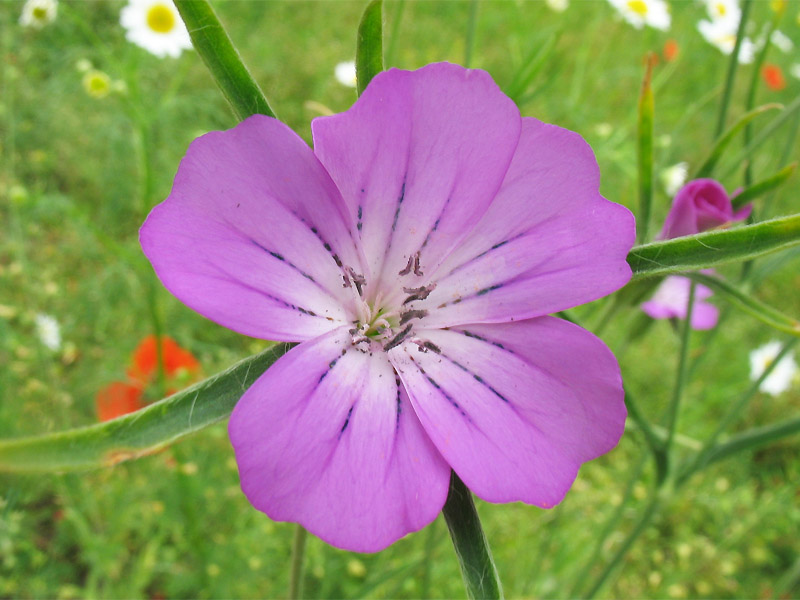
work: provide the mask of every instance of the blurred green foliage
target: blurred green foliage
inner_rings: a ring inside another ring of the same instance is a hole
[[[37,32],[17,25],[21,2],[0,3],[2,70],[0,114],[0,437],[55,431],[93,422],[96,390],[124,376],[132,349],[152,330],[146,296],[153,277],[138,249],[137,230],[148,209],[167,195],[176,167],[190,140],[206,131],[233,126],[236,120],[195,53],[161,61],[125,41],[119,22],[120,2],[61,3],[57,21]],[[129,597],[157,598],[276,597],[286,594],[293,525],[272,522],[251,508],[239,490],[236,469],[224,426],[215,426],[159,454],[108,470],[68,476],[0,476],[0,597],[38,598]],[[699,36],[695,24],[705,13],[699,4],[674,1],[671,32],[637,31],[617,19],[606,2],[574,2],[565,13],[552,13],[543,2],[482,3],[478,8],[472,66],[487,69],[501,86],[509,85],[537,48],[557,41],[528,87],[517,96],[522,113],[578,131],[593,145],[601,167],[603,195],[631,207],[636,207],[635,121],[644,56],[672,37],[680,46],[678,60],[655,67],[655,172],[682,160],[696,169],[710,150],[726,58]],[[601,594],[610,597],[796,597],[798,593],[800,442],[795,438],[714,466],[669,500]],[[355,30],[366,2],[219,2],[216,9],[249,68],[282,119],[310,142],[310,122],[321,106],[341,112],[355,100],[355,90],[341,86],[333,77],[334,65],[355,56]],[[590,555],[597,535],[618,504],[646,449],[634,427],[614,452],[585,466],[563,504],[549,511],[521,505],[478,505],[508,597],[567,597]],[[464,589],[442,519],[377,555],[353,555],[309,539],[304,590],[309,597],[461,597]],[[694,335],[690,358],[696,363],[679,420],[678,449],[708,435],[725,409],[748,385],[748,351],[775,336],[749,317],[733,312],[715,333]],[[413,69],[435,60],[464,60],[469,4],[465,2],[407,2],[403,7],[391,0],[384,6],[393,66]],[[673,386],[678,339],[669,322],[658,322],[641,338],[627,344],[623,333],[634,312],[617,315],[603,336],[619,355],[626,384],[656,421],[664,412]],[[205,321],[161,290],[157,293],[166,333],[197,355],[208,375],[266,346]],[[758,297],[792,316],[800,315],[798,252],[757,260]],[[738,429],[766,424],[798,413],[798,386],[778,398],[756,395]],[[653,475],[648,464],[632,486],[632,499],[602,550],[602,557],[614,552],[642,509]],[[791,126],[760,149],[752,164],[756,180],[778,171],[782,155],[797,158],[798,148]],[[84,59],[124,86],[101,100],[87,96],[76,64]],[[757,218],[798,212],[797,183],[792,181],[771,198],[757,202]],[[61,325],[63,344],[57,352],[44,347],[35,334],[35,314],[52,314]],[[793,79],[782,93],[761,89],[757,102],[791,102],[800,91],[800,82]],[[731,120],[743,114],[748,68],[743,67],[732,99]],[[655,225],[665,216],[671,200],[657,184],[652,206]],[[780,29],[799,43],[798,7],[791,5]],[[768,2],[754,5],[755,34],[771,19]],[[792,58],[773,49],[769,59],[788,69]],[[574,311],[592,324],[597,306]],[[724,183],[730,191],[742,184],[739,170]],[[738,266],[723,269],[735,281]]]

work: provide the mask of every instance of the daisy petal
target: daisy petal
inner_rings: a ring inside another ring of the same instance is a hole
[[[519,137],[520,119],[518,110],[512,101],[504,95],[486,72],[464,69],[456,65],[439,63],[411,72],[392,70],[377,75],[355,105],[345,113],[315,119],[312,123],[315,151],[342,193],[349,210],[351,222],[359,232],[372,276],[381,278],[382,285],[396,286],[397,274],[408,264],[409,258],[419,251],[421,271],[432,270],[483,215],[504,177]]]
[[[599,171],[591,148],[575,133],[525,117],[519,144],[504,182],[493,204],[469,236],[446,260],[432,277],[437,287],[425,300],[411,307],[429,311],[426,328],[472,322],[500,322],[540,316],[590,301],[616,290],[629,281],[631,271],[625,259],[635,237],[634,218],[626,208],[605,200],[599,193]]]
[[[614,356],[596,336],[570,323],[549,316],[515,323],[471,325],[448,330],[425,330],[418,335],[430,344],[425,352],[413,341],[391,351],[389,356],[407,389],[417,415],[437,448],[468,487],[483,499],[492,502],[522,501],[547,508],[560,502],[573,481],[581,464],[613,449],[622,434],[626,416],[620,372]]]
[[[354,346],[344,327],[298,346],[275,363],[242,397],[232,415],[228,429],[238,462],[243,490],[252,504],[275,520],[298,522],[320,538],[340,548],[363,552],[379,551],[406,534],[424,527],[436,517],[446,500],[450,470],[422,428],[385,354]]]
[[[314,337],[348,320],[343,308],[350,299],[342,288],[341,263],[360,268],[356,247],[345,224],[343,203],[337,189],[306,144],[285,125],[271,118],[256,114],[229,131],[210,133],[193,142],[180,166],[170,196],[152,210],[140,232],[141,245],[164,285],[187,305],[212,320],[245,335],[276,340],[298,341]]]

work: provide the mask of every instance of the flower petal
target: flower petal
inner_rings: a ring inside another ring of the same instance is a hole
[[[631,274],[626,258],[635,238],[634,217],[625,207],[605,200],[599,193],[599,171],[591,148],[576,133],[524,117],[520,141],[505,180],[493,204],[469,236],[447,259],[432,277],[437,286],[425,301],[414,304],[411,308],[429,310],[430,315],[425,322],[426,328],[473,322],[499,322],[540,316],[590,301],[608,294],[626,284]]]
[[[170,196],[150,213],[140,232],[141,245],[164,285],[188,306],[220,324],[249,336],[280,340],[303,340],[319,335],[348,320],[344,307],[351,300],[342,286],[341,263],[360,269],[356,247],[346,226],[342,200],[332,181],[304,142],[285,125],[271,118],[256,114],[229,131],[210,133],[193,142],[181,163]]]
[[[453,64],[437,63],[412,72],[394,69],[378,74],[354,106],[345,113],[315,119],[312,123],[315,152],[341,191],[349,210],[351,221],[359,231],[371,274],[382,279],[375,289],[397,288],[397,273],[408,264],[409,258],[419,251],[422,272],[431,271],[483,215],[503,180],[519,137],[520,121],[518,109],[484,71],[467,69]]]
[[[243,491],[254,506],[276,520],[299,522],[315,535],[338,547],[361,552],[377,551],[434,520],[446,500],[450,470],[422,428],[384,352],[369,353],[363,345],[354,346],[344,327],[296,347],[274,364],[242,397],[231,416],[229,431],[238,462]]]
[[[581,464],[613,449],[622,434],[626,417],[620,373],[616,360],[606,346],[592,334],[568,322],[550,316],[515,323],[471,325],[448,330],[424,330],[418,336],[432,344],[426,353],[413,341],[391,351],[389,356],[407,389],[417,415],[434,444],[468,487],[483,499],[492,502],[522,501],[547,508],[560,502],[573,481]]]

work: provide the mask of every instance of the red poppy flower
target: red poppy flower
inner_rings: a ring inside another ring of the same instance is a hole
[[[167,336],[161,336],[161,351],[165,374],[169,379],[180,375],[184,372],[193,373],[199,371],[199,363],[190,352],[182,348],[171,338]],[[155,379],[157,371],[157,352],[156,339],[154,335],[146,336],[133,353],[133,365],[128,371],[128,376],[135,381],[139,381],[146,385],[150,383]]]
[[[785,89],[786,85],[786,80],[780,67],[774,64],[766,64],[762,67],[761,74],[768,88],[775,91],[779,91]]]
[[[680,50],[679,45],[677,41],[673,39],[669,39],[665,42],[662,53],[665,62],[671,62],[676,59],[679,54]]]
[[[135,411],[143,407],[144,405],[142,398],[143,389],[135,384],[120,382],[114,382],[99,391],[96,397],[96,408],[99,421],[105,422]]]

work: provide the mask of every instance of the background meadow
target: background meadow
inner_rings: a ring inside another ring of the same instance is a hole
[[[161,289],[138,246],[137,231],[149,209],[168,194],[176,168],[189,142],[207,131],[231,127],[237,122],[195,51],[162,60],[127,42],[119,18],[122,2],[61,2],[56,20],[40,29],[20,26],[21,1],[0,3],[2,83],[0,90],[0,439],[50,432],[97,422],[95,398],[101,389],[126,377],[134,350],[153,331],[151,313],[158,310],[166,333],[196,357],[207,376],[267,346],[206,321]],[[0,598],[219,597],[280,597],[287,593],[293,524],[274,523],[250,507],[239,489],[236,467],[224,424],[215,425],[153,456],[104,470],[66,475],[0,475]],[[582,1],[556,13],[543,2],[407,2],[385,1],[386,65],[412,69],[443,59],[484,69],[517,101],[522,113],[580,132],[594,148],[602,174],[601,193],[610,199],[636,209],[636,112],[646,53],[655,51],[655,224],[660,225],[672,201],[657,174],[683,160],[695,171],[711,150],[728,59],[696,31],[707,10],[700,2],[672,2],[670,30],[636,29],[620,19],[607,1]],[[674,598],[792,598],[800,596],[800,438],[796,435],[768,447],[714,464],[664,500],[659,512],[599,591],[599,597]],[[584,596],[643,511],[654,475],[641,435],[631,423],[617,450],[583,467],[564,503],[549,512],[523,505],[477,504],[508,598]],[[355,33],[365,2],[216,2],[213,6],[280,118],[310,142],[310,119],[325,112],[346,110],[357,94],[334,78],[334,66],[355,56]],[[346,553],[309,538],[304,583],[307,597],[462,597],[464,587],[442,517],[375,556]],[[692,335],[689,379],[678,427],[678,448],[693,449],[714,430],[723,412],[750,386],[749,352],[779,335],[715,297],[725,316],[714,331]],[[657,321],[639,338],[626,340],[625,327],[642,316],[636,308],[608,316],[602,302],[574,311],[617,352],[628,391],[657,424],[666,409],[674,383],[679,340],[675,326]],[[751,282],[755,296],[793,316],[800,315],[800,253],[797,249],[755,260]],[[755,104],[792,102],[800,92],[800,81],[789,74],[800,61],[800,4],[790,2],[779,27],[796,45],[789,53],[772,46],[766,59],[786,73],[783,90],[759,83]],[[798,382],[777,397],[757,392],[731,432],[763,425],[799,414],[800,386]],[[797,113],[753,156],[754,179],[762,179],[798,157]],[[755,201],[757,220],[800,211],[796,176],[774,194]],[[733,91],[729,123],[743,113],[754,66],[741,65]],[[756,40],[773,17],[769,2],[754,2],[749,35]],[[717,175],[729,192],[742,185],[741,167],[725,159]],[[41,314],[54,317],[61,333],[57,345],[41,335]],[[86,89],[87,62],[109,78],[96,89]],[[669,39],[677,43],[678,55],[666,61],[663,48]],[[526,86],[518,84],[521,68],[537,67]],[[730,266],[720,271],[735,281],[742,267]],[[149,389],[149,401],[160,398],[159,389]],[[742,148],[737,139],[728,160]]]

